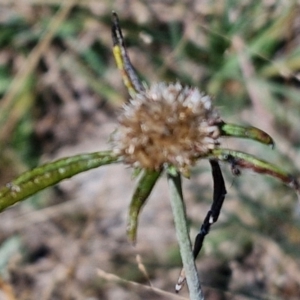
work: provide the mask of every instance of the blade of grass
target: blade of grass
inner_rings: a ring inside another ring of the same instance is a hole
[[[77,1],[75,0],[66,0],[59,10],[50,23],[44,35],[41,39],[37,46],[33,49],[28,58],[19,71],[13,80],[8,91],[2,100],[0,104],[0,111],[2,112],[0,122],[1,131],[0,134],[0,141],[6,140],[11,133],[12,127],[11,122],[7,128],[6,122],[10,115],[10,112],[16,104],[22,97],[18,97],[22,92],[25,84],[26,86],[27,79],[36,67],[42,55],[46,51],[50,44],[55,34],[63,22],[66,18],[68,14]]]

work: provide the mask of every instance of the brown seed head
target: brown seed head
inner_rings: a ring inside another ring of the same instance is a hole
[[[162,83],[157,83],[152,85],[144,91],[133,96],[128,103],[124,105],[122,113],[119,118],[120,125],[118,129],[114,134],[112,138],[113,148],[115,152],[123,158],[124,162],[130,164],[135,167],[158,170],[167,165],[174,165],[181,173],[187,173],[198,157],[204,155],[219,144],[218,138],[220,133],[216,124],[220,122],[220,118],[211,101],[210,97],[201,93],[197,88],[192,88],[184,87],[179,83],[172,84]]]

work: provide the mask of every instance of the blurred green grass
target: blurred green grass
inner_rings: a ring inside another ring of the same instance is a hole
[[[87,1],[71,1],[60,7],[57,1],[29,1],[19,5],[13,1],[1,4],[0,25],[0,114],[0,182],[4,184],[21,171],[38,165],[41,155],[55,153],[63,145],[79,142],[74,135],[74,131],[80,130],[80,121],[74,125],[69,119],[65,119],[67,129],[63,135],[57,134],[64,124],[57,121],[65,116],[61,113],[75,104],[77,114],[84,116],[91,112],[85,105],[87,96],[92,97],[96,108],[106,110],[109,114],[118,109],[127,96],[112,57],[110,35],[110,16],[112,8],[118,12],[125,34],[130,56],[138,72],[146,82],[161,81],[179,81],[188,85],[195,86],[212,95],[226,121],[255,125],[273,136],[277,146],[274,152],[254,143],[227,141],[234,147],[239,147],[260,157],[271,161],[294,173],[299,174],[300,166],[300,125],[299,76],[300,62],[299,39],[299,6],[296,1],[222,1],[200,2],[186,1],[186,5],[178,1],[162,4],[152,4],[145,1],[135,1],[142,10],[138,11],[133,4],[126,7],[117,1],[98,3]],[[234,180],[233,187],[227,189],[235,195],[229,200],[230,206],[225,211],[226,218],[215,226],[207,245],[207,249],[213,248],[213,255],[228,255],[227,259],[236,259],[242,250],[238,249],[236,255],[222,250],[222,245],[235,232],[241,232],[234,242],[247,247],[262,239],[278,243],[283,254],[299,264],[300,256],[300,216],[292,191],[271,180],[246,175]],[[265,288],[279,298],[288,295],[286,290],[274,284]],[[196,219],[193,215],[193,224],[198,227],[202,218]],[[299,283],[295,290],[300,291]],[[202,198],[195,193],[195,198]],[[263,295],[267,290],[261,289]]]

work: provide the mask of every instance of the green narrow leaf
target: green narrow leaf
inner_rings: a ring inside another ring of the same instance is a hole
[[[133,195],[130,205],[128,214],[127,235],[130,242],[135,243],[136,239],[138,223],[138,219],[141,209],[145,203],[149,196],[153,188],[161,173],[161,171],[144,170],[139,181],[136,189]]]
[[[250,126],[246,127],[234,124],[230,124],[222,122],[219,126],[220,131],[222,136],[228,136],[241,138],[245,138],[255,140],[264,144],[271,145],[272,147],[274,146],[274,142],[272,138],[265,132],[255,127]]]
[[[296,178],[292,176],[292,175],[273,164],[257,158],[256,157],[246,153],[229,149],[215,149],[209,154],[208,158],[213,159],[217,159],[231,164],[232,169],[234,174],[238,168],[250,169],[257,173],[269,175],[278,179],[294,189],[295,189],[299,197],[300,185]]]
[[[82,172],[108,164],[116,162],[120,159],[110,151],[105,151],[103,152],[98,152],[78,155],[61,159],[50,163],[45,164],[32,170],[25,172],[12,181],[6,184],[7,185],[0,190],[0,212],[19,201],[23,200],[39,191]]]

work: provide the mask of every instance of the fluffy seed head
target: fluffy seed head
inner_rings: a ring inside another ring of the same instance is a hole
[[[152,85],[144,91],[133,96],[128,103],[124,105],[122,113],[119,118],[119,127],[112,137],[112,141],[114,152],[122,157],[125,163],[131,164],[135,167],[158,170],[167,165],[173,165],[181,172],[186,174],[199,156],[204,155],[219,144],[219,130],[216,124],[221,121],[219,116],[212,104],[210,97],[199,92],[198,88],[192,88],[184,87],[179,83],[172,84],[162,83],[157,83]]]

